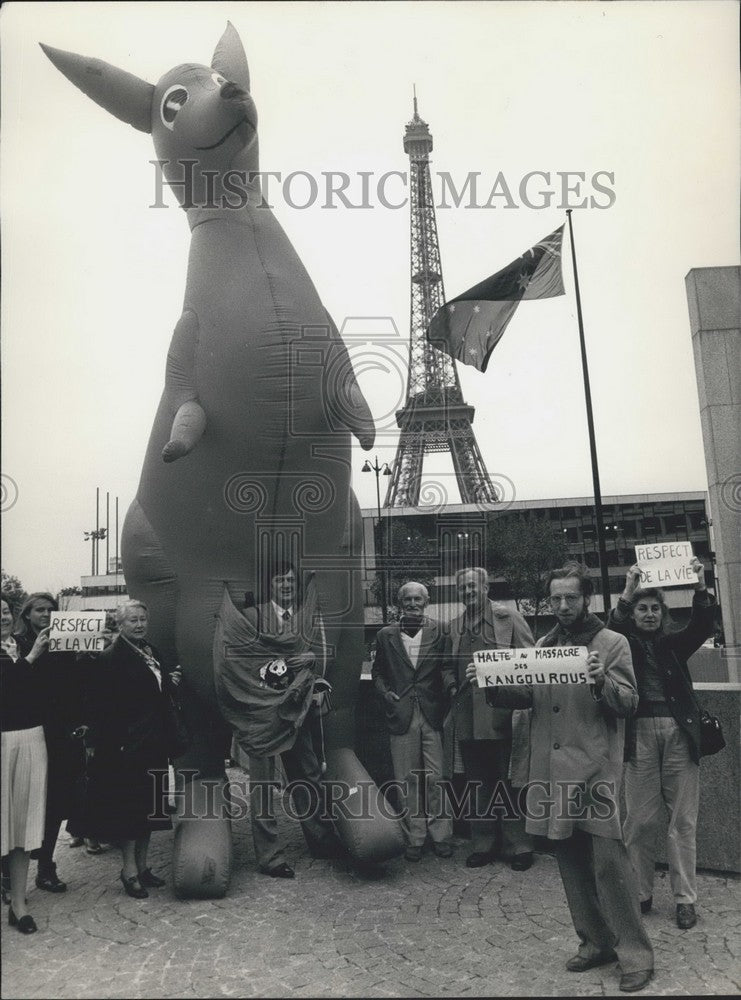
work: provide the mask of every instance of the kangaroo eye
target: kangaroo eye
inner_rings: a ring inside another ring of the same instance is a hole
[[[174,121],[177,114],[187,101],[189,96],[187,90],[181,86],[177,85],[168,89],[163,96],[160,109],[161,118],[166,127],[172,130],[174,127]]]
[[[224,78],[221,74],[213,73],[211,78],[219,87],[228,81]]]

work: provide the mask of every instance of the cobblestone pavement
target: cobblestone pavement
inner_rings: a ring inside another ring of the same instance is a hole
[[[309,997],[596,996],[617,994],[619,972],[615,964],[578,975],[567,973],[563,964],[575,952],[576,942],[554,858],[540,853],[532,870],[518,875],[501,862],[476,871],[464,868],[469,843],[457,837],[454,858],[443,860],[427,853],[419,864],[395,859],[371,877],[344,863],[309,859],[298,826],[283,818],[297,875],[294,881],[272,879],[256,872],[247,819],[235,823],[235,870],[229,895],[220,901],[176,901],[170,888],[152,891],[143,903],[126,897],[119,882],[120,856],[113,848],[93,858],[82,849],[69,849],[63,833],[57,850],[58,874],[70,883],[65,895],[51,895],[34,888],[35,863],[29,879],[29,903],[40,933],[26,937],[3,926],[3,998]],[[658,872],[653,911],[646,920],[656,953],[656,977],[642,995],[699,995],[738,994],[741,983],[741,890],[737,879],[701,874],[698,925],[684,933],[676,927],[668,878]],[[154,835],[150,858],[155,871],[169,876],[172,834]]]

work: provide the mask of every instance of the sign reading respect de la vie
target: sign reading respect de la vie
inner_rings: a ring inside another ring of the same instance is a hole
[[[695,583],[697,579],[690,566],[693,555],[692,546],[688,540],[677,542],[663,542],[635,546],[637,564],[641,572],[641,585],[665,587],[686,585]]]
[[[476,666],[477,682],[479,687],[522,684],[591,684],[587,666],[588,650],[586,646],[565,646],[532,648],[484,650],[473,652],[473,660]]]
[[[79,611],[75,612],[51,612],[50,620],[49,651],[90,652],[101,652],[104,648],[104,635],[106,616],[105,611]]]

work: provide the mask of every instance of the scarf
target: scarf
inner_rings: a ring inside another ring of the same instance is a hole
[[[424,621],[424,617],[411,616],[402,614],[399,623],[402,632],[411,638],[417,635],[417,634],[423,626]]]
[[[572,645],[579,645],[588,646],[598,632],[606,627],[602,621],[595,615],[588,612],[582,619],[575,622],[573,628],[566,628],[559,623],[546,635],[543,641],[543,645],[553,645],[557,646]]]
[[[141,646],[122,635],[120,637],[125,642],[143,658],[148,668],[150,669],[158,683],[158,687],[162,690],[162,681],[161,666],[158,660],[154,656],[150,647],[145,643]]]

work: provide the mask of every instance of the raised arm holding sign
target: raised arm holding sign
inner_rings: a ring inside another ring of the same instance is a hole
[[[640,581],[642,586],[651,587],[657,586],[664,587],[682,586],[696,583],[692,546],[688,540],[677,542],[664,542],[635,546],[636,554],[636,564],[640,572]]]

